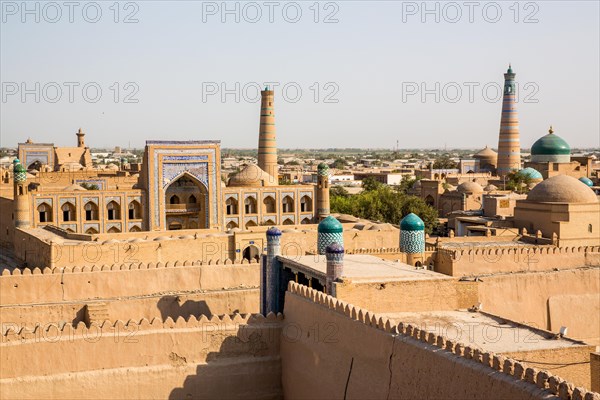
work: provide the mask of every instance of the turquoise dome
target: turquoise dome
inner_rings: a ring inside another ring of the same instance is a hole
[[[318,175],[328,175],[329,171],[329,166],[325,163],[320,163],[317,168],[318,171]]]
[[[343,227],[341,223],[337,219],[332,216],[329,216],[319,223],[318,228],[318,233],[343,233]]]
[[[425,227],[423,220],[420,217],[413,213],[410,213],[403,218],[400,223],[400,229],[406,231],[423,231]]]
[[[579,180],[586,185],[590,187],[594,186],[593,181],[586,177],[580,177]]]
[[[541,155],[570,155],[570,147],[566,141],[559,136],[554,134],[552,128],[551,128],[548,134],[542,137],[535,142],[531,148],[531,152],[532,156]]]
[[[527,177],[534,180],[541,180],[544,178],[543,177],[540,172],[533,168],[529,167],[519,170],[518,174],[524,177]]]

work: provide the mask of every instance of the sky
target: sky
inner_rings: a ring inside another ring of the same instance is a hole
[[[257,146],[260,104],[258,89],[268,84],[274,89],[278,147],[283,148],[480,148],[497,146],[501,107],[501,85],[509,62],[517,76],[521,145],[526,149],[550,127],[574,147],[600,147],[600,10],[598,1],[470,2],[413,2],[409,1],[255,2],[147,1],[125,2],[41,2],[1,1],[0,36],[0,146],[13,147],[29,138],[37,142],[74,147],[80,126],[86,133],[86,144],[91,147],[143,147],[146,140],[220,140],[223,148],[253,148]]]

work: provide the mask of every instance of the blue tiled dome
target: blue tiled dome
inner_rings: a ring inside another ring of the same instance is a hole
[[[529,167],[519,170],[518,174],[524,177],[528,177],[531,179],[538,179],[542,181],[543,177],[540,172],[533,168]]]
[[[583,183],[590,187],[594,186],[593,185],[593,181],[586,177],[580,177],[579,180]]]
[[[337,219],[332,216],[328,216],[319,223],[318,228],[318,233],[343,233],[343,227],[341,223]]]
[[[400,223],[400,229],[408,231],[423,231],[425,227],[423,220],[420,217],[413,213],[410,213],[403,218]]]

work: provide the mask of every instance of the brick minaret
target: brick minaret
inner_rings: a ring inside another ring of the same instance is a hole
[[[499,136],[497,167],[497,172],[498,176],[503,177],[513,170],[519,170],[521,167],[520,142],[519,135],[519,125],[517,111],[515,105],[515,74],[510,65],[507,71],[504,75],[505,79],[502,110],[501,121]]]
[[[27,172],[18,159],[14,159],[13,163],[14,197],[13,204],[14,226],[17,228],[26,228],[30,227],[30,206],[27,179]]]
[[[276,142],[275,115],[274,110],[274,91],[270,90],[267,86],[264,91],[261,91],[261,105],[260,122],[259,135],[258,158],[258,166],[263,170],[273,177],[276,185],[278,181],[277,149]]]
[[[77,141],[78,147],[85,147],[85,142],[84,140],[85,134],[80,127],[77,133],[76,132],[77,137]]]

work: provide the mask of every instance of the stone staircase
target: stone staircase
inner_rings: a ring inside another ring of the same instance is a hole
[[[104,321],[109,319],[109,316],[106,303],[90,303],[85,306],[85,310],[84,321],[88,327],[92,324],[99,325]]]

